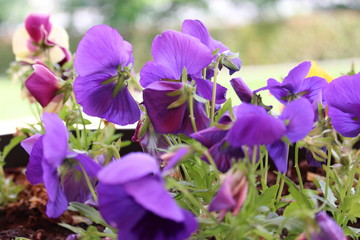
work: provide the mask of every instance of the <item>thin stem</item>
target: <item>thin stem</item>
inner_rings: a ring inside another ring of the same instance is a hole
[[[216,174],[216,176],[218,179],[219,171],[214,160],[211,155],[210,155],[208,151],[204,151],[203,153],[206,157],[210,163],[211,166],[213,167]]]
[[[299,183],[301,191],[305,190],[304,189],[303,182],[300,169],[299,166],[299,150],[298,143],[296,143],[295,146],[295,154],[294,158],[295,160],[295,164],[294,168],[295,167],[298,178]]]
[[[192,93],[190,94],[189,95],[189,104],[190,116],[191,122],[194,132],[197,132],[197,128],[195,120],[194,111],[193,101],[193,97]]]
[[[98,196],[97,196],[93,186],[86,171],[81,163],[79,163],[79,165],[81,168],[85,178],[87,184],[90,191],[95,202],[98,203]]]
[[[284,186],[284,182],[285,183],[283,178],[280,178],[280,184],[278,192],[277,200],[278,202],[281,198]],[[282,174],[281,172],[280,174]]]
[[[210,117],[211,123],[214,123],[215,109],[216,94],[217,82],[218,67],[219,67],[220,58],[218,59],[217,59],[214,70],[213,86],[212,93],[211,108]]]
[[[218,222],[214,217],[203,205],[203,204],[198,201],[184,186],[173,179],[172,178],[168,178],[167,180],[171,185],[172,186],[177,188],[192,204],[196,206],[211,219],[215,222],[214,223],[218,224]]]
[[[325,197],[325,201],[327,201],[329,189],[330,187],[330,178],[329,178],[330,176],[329,171],[330,173],[331,157],[331,144],[328,148],[328,154],[326,166],[326,180]]]

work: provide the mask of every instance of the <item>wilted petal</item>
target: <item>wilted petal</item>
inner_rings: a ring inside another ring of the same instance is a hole
[[[241,78],[234,78],[230,80],[230,82],[235,92],[242,102],[250,103],[252,99],[253,92]]]
[[[287,172],[288,166],[288,156],[289,146],[284,142],[280,140],[266,146],[268,152],[276,167],[280,172],[285,173]]]
[[[51,15],[41,14],[31,14],[26,18],[25,23],[25,27],[32,40],[37,43],[39,43],[50,33],[52,26],[49,20],[50,16]]]
[[[285,108],[281,114],[280,119],[287,120],[288,122],[286,125],[286,135],[290,141],[293,143],[302,139],[312,130],[314,122],[314,111],[312,106],[310,102],[304,98],[300,98],[302,99],[295,100],[289,103]]]
[[[126,66],[133,64],[132,49],[131,45],[125,42],[117,30],[105,25],[97,25],[88,30],[80,42],[76,51],[76,54],[74,62],[75,69],[80,76],[88,76],[97,73],[106,73],[113,76],[117,74],[117,69],[119,65]]]
[[[46,107],[51,101],[55,96],[60,87],[60,83],[56,76],[49,69],[43,65],[39,64],[33,65],[34,71],[30,76],[26,79],[25,84],[26,87],[29,91],[41,105],[42,107]]]
[[[150,176],[143,177],[137,180],[132,181],[124,184],[124,188],[127,193],[134,198],[135,201],[146,209],[150,211],[158,216],[178,222],[184,221],[184,217],[181,210],[166,190],[164,185],[161,179],[157,176],[152,176],[148,175]]]
[[[139,152],[137,153],[130,153],[123,157],[119,160],[114,161],[110,163],[97,174],[98,178],[102,180],[100,181],[105,184],[121,184],[131,180],[134,180],[148,175],[160,173],[159,165],[155,159],[149,155],[144,153]]]
[[[175,76],[181,76],[181,75],[185,67],[189,75],[197,74],[200,72],[210,64],[213,58],[211,52],[208,47],[201,43],[198,39],[186,34],[174,31],[166,31],[159,35],[155,38],[152,44],[152,54],[155,61],[159,64],[173,71]]]
[[[62,121],[57,114],[53,113],[44,113],[42,116],[43,123],[45,127],[45,134],[43,138],[44,157],[46,160],[46,162],[55,168],[61,165],[61,164],[66,157],[68,149],[68,144],[69,134],[66,127]]]

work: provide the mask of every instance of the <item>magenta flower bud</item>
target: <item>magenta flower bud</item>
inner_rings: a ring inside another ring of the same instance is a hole
[[[230,82],[235,92],[242,102],[250,103],[252,98],[253,92],[241,78],[234,78],[230,80]]]
[[[237,215],[246,199],[248,188],[248,182],[244,174],[240,172],[235,172],[237,173],[232,173],[227,175],[222,184],[219,190],[214,198],[210,204],[209,209],[211,211],[220,211],[220,220],[225,216],[226,212],[230,211],[233,215]]]
[[[26,18],[25,23],[25,27],[31,39],[32,40],[37,43],[41,43],[49,34],[52,28],[52,26],[49,19],[51,15],[43,14],[31,14]]]
[[[26,87],[35,99],[40,103],[42,107],[46,107],[52,100],[56,95],[57,92],[60,88],[60,82],[54,74],[48,68],[43,65],[39,64],[33,65],[34,71],[30,76],[26,79],[25,84]]]

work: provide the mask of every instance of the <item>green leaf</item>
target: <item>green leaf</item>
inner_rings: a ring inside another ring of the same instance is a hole
[[[57,224],[77,234],[81,234],[85,232],[85,230],[84,229],[80,227],[76,227],[65,223],[59,223]]]
[[[280,177],[285,181],[289,188],[289,191],[291,195],[293,198],[301,208],[312,209],[312,205],[310,201],[308,199],[306,195],[302,192],[300,190],[292,180],[291,180],[287,177],[281,174],[280,173]]]
[[[88,218],[95,223],[100,224],[107,227],[110,227],[103,219],[98,211],[94,208],[84,204],[76,202],[71,202],[69,207],[67,208],[70,210],[79,212],[79,213]]]
[[[10,140],[9,144],[6,145],[3,150],[2,155],[1,153],[0,163],[5,161],[5,159],[12,149],[18,145],[21,141],[25,139],[25,136],[16,136],[18,137],[14,137]]]
[[[334,195],[334,194],[329,186],[326,186],[326,182],[320,179],[319,181],[318,179],[318,182],[320,186],[321,190],[324,194],[325,196],[326,188],[328,189],[328,195],[326,200],[325,198],[326,203],[335,208],[337,208],[336,204],[335,204],[337,200],[335,196]]]
[[[264,193],[260,196],[259,197],[259,201],[257,201],[257,205],[260,206],[264,206],[262,205],[268,206],[275,200],[279,185],[273,185],[264,191]]]
[[[232,110],[232,101],[230,97],[223,105],[219,111],[218,111],[216,116],[215,117],[215,122],[218,122],[221,117],[228,111],[229,111],[231,117],[233,115]]]
[[[294,216],[294,212],[295,212],[300,209],[299,205],[295,202],[291,202],[285,209],[283,215],[283,216],[288,217]]]

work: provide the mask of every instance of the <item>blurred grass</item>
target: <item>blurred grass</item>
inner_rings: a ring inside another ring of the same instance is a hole
[[[237,73],[232,76],[228,76],[227,70],[225,68],[221,73],[219,79],[219,83],[228,88],[227,98],[232,98],[233,104],[239,104],[240,101],[231,87],[229,80],[234,77],[241,77],[250,87],[253,90],[257,89],[266,85],[266,80],[269,78],[274,78],[280,81],[284,77],[287,75],[288,71],[297,65],[299,63],[288,63],[284,64],[248,66],[243,66],[240,72]],[[5,78],[0,78],[0,99],[1,105],[0,120],[10,120],[28,117],[32,115],[29,104],[27,99],[22,99],[21,94],[20,85],[9,81]],[[355,69],[360,63],[360,59],[348,59],[344,60],[318,62],[319,65],[331,75],[335,78],[350,71],[352,62],[355,64]],[[263,99],[266,104],[275,104],[275,109],[279,109],[279,107],[274,100],[272,96],[265,92],[262,93]]]

